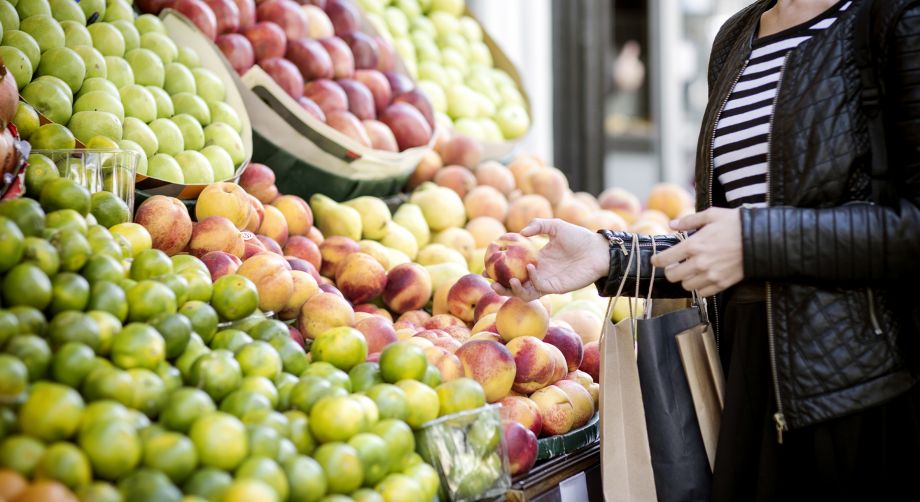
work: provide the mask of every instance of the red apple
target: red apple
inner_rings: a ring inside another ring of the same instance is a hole
[[[259,66],[295,100],[303,95],[304,87],[303,79],[299,71],[295,65],[286,59],[280,58],[273,58],[259,61]]]
[[[301,9],[298,3],[292,0],[267,0],[258,4],[256,13],[259,20],[273,22],[277,24],[284,30],[285,34],[288,39],[296,39],[308,36],[308,19],[305,12]]]
[[[378,65],[378,49],[377,44],[373,37],[358,31],[352,33],[340,36],[349,46],[353,54],[356,69],[375,69]]]
[[[328,53],[322,45],[315,40],[307,38],[300,38],[298,39],[289,39],[288,42],[285,57],[297,66],[301,73],[305,81],[309,81],[319,79],[327,79],[333,77],[333,68],[332,61]]]
[[[388,80],[394,97],[414,89],[415,85],[411,78],[404,74],[393,71],[384,71],[384,74]]]
[[[394,99],[394,102],[402,102],[410,104],[418,110],[424,117],[432,129],[435,127],[434,112],[430,103],[427,98],[421,90],[416,88],[399,95]]]
[[[383,112],[390,103],[392,98],[392,92],[389,81],[380,71],[372,69],[362,69],[356,70],[354,78],[365,85],[370,91],[374,98],[375,109],[378,114]]]
[[[385,124],[376,120],[364,120],[363,124],[371,142],[372,147],[377,150],[396,152],[400,151],[395,137],[389,127]]]
[[[242,30],[242,34],[250,41],[253,49],[256,63],[266,59],[279,58],[284,56],[286,47],[286,39],[284,31],[281,27],[274,23],[270,22],[258,22]]]
[[[359,119],[364,120],[376,118],[374,97],[369,89],[362,83],[353,79],[346,78],[337,81],[346,93],[349,105],[349,111]]]
[[[249,40],[244,36],[237,33],[230,33],[221,35],[217,37],[216,43],[235,71],[239,74],[244,74],[254,63],[254,53],[253,48]]]
[[[327,0],[324,9],[332,22],[337,35],[348,34],[358,31],[360,21],[359,14],[354,4],[349,0]]]
[[[431,129],[424,117],[417,109],[407,103],[394,103],[386,109],[379,119],[392,130],[397,140],[400,151],[410,148],[424,145],[428,143],[432,133]]]
[[[303,91],[304,96],[314,101],[328,117],[329,112],[338,111],[343,111],[348,109],[348,96],[339,84],[329,79],[320,79],[309,82],[305,85]]]
[[[382,72],[393,71],[394,63],[396,56],[395,50],[389,41],[378,35],[373,37],[378,47],[378,64],[376,69]]]
[[[371,142],[363,125],[353,114],[347,111],[338,110],[328,113],[326,123],[330,126],[356,141],[361,145],[367,147],[372,147]]]
[[[245,29],[252,26],[256,23],[256,6],[254,0],[233,0],[239,11],[239,29]]]
[[[326,119],[326,115],[316,102],[306,97],[302,96],[297,100],[301,107],[309,114],[316,119],[325,123]]]
[[[200,0],[176,0],[170,7],[185,15],[206,37],[213,41],[217,38],[217,20],[213,11],[207,4]]]
[[[233,33],[239,29],[240,25],[240,14],[239,7],[231,0],[204,0],[206,4],[210,7],[216,17],[218,34]]]
[[[335,37],[328,37],[319,40],[328,53],[333,63],[334,75],[337,79],[353,77],[355,69],[355,60],[350,48],[341,38]]]

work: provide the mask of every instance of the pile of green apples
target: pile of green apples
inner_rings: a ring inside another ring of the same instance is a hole
[[[88,148],[119,148],[141,152],[137,173],[178,184],[205,184],[232,178],[238,166],[246,160],[241,135],[242,123],[237,112],[225,101],[225,85],[215,73],[201,66],[197,53],[189,47],[178,47],[168,35],[160,19],[149,14],[136,17],[132,4],[123,0],[0,0],[0,25],[3,29],[0,56],[15,78],[23,100],[13,120],[23,138],[28,140],[34,149],[73,149],[78,141]],[[50,121],[43,125],[39,113]]]
[[[504,70],[495,67],[490,49],[484,42],[482,28],[476,20],[465,14],[465,0],[357,0],[358,4],[365,10],[369,21],[381,35],[390,40],[409,72],[416,80],[437,113],[438,121],[457,131],[485,142],[498,143],[519,138],[529,130],[530,119],[525,100],[516,83]]]

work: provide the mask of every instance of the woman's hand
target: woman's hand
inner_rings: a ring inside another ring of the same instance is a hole
[[[680,231],[698,230],[686,240],[654,256],[651,261],[654,266],[664,268],[667,279],[672,282],[680,282],[684,289],[691,291],[696,290],[704,297],[712,296],[740,282],[743,278],[743,263],[740,212],[736,209],[711,208],[701,212],[689,215],[671,224],[674,229]]]
[[[594,282],[608,273],[610,256],[608,241],[602,236],[583,228],[558,219],[535,219],[519,233],[526,237],[543,234],[548,236],[549,243],[539,251],[536,265],[528,265],[529,279],[523,284],[517,279],[511,279],[510,283],[511,291],[494,282],[492,286],[497,293],[505,296],[514,295],[530,301],[547,294],[558,294],[580,289]]]

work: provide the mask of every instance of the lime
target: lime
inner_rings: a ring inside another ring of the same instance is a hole
[[[98,223],[107,228],[120,223],[125,223],[131,221],[131,212],[124,201],[113,193],[106,191],[102,191],[91,194],[91,214],[96,218]]]
[[[183,486],[183,492],[189,495],[193,495],[201,497],[208,500],[220,500],[222,495],[226,489],[233,481],[232,476],[228,473],[215,468],[205,467],[194,472],[188,479]]]
[[[363,430],[368,430],[380,420],[379,411],[374,401],[365,395],[361,394],[351,394],[349,397],[357,402],[361,405],[364,412],[364,423]]]
[[[316,451],[314,457],[325,473],[329,493],[349,494],[362,486],[364,475],[361,460],[356,449],[345,443],[334,442],[322,445]]]
[[[186,254],[179,254],[170,257],[173,265],[173,271],[178,274],[187,271],[196,271],[208,274],[210,273],[206,265],[201,260],[194,256]]]
[[[86,309],[93,311],[101,311],[109,313],[121,322],[127,319],[128,309],[127,297],[124,291],[119,286],[112,282],[106,281],[100,281],[92,284],[90,292],[90,296]]]
[[[363,334],[358,330],[348,327],[337,327],[326,331],[321,334],[313,341],[310,351],[314,361],[328,362],[341,370],[347,371],[367,358],[367,344]]]
[[[503,473],[502,463],[497,453],[492,455],[477,465],[460,480],[456,489],[457,494],[461,497],[470,498],[482,493],[494,484],[497,479]]]
[[[440,478],[438,473],[432,466],[422,462],[416,465],[410,467],[403,472],[417,482],[421,488],[423,493],[423,500],[434,500],[438,493],[440,486]]]
[[[27,306],[42,310],[50,303],[52,296],[52,288],[51,281],[39,267],[30,263],[22,263],[9,270],[3,280],[3,298],[5,305],[14,306]]]
[[[467,432],[467,437],[469,442],[472,446],[474,451],[478,456],[483,457],[495,451],[501,440],[501,422],[497,419],[493,420],[488,417],[479,417],[469,428]]]
[[[91,403],[85,407],[80,426],[80,435],[90,427],[98,423],[123,422],[128,423],[130,418],[130,410],[122,404],[118,402],[110,400],[100,400]]]
[[[145,466],[164,473],[175,483],[180,484],[191,475],[198,463],[198,458],[195,446],[190,439],[181,434],[174,432],[166,432],[146,441],[143,446],[143,462]]]
[[[82,311],[86,306],[89,300],[90,292],[90,285],[88,281],[81,276],[71,272],[61,272],[52,279],[52,299],[49,308],[49,313],[54,314],[69,310]]]
[[[280,500],[275,489],[270,485],[257,479],[237,479],[231,483],[224,492],[220,502],[248,502],[252,501],[267,502],[277,502]]]
[[[190,320],[193,330],[206,342],[210,342],[217,330],[217,326],[219,321],[216,311],[208,304],[202,301],[192,300],[186,302],[178,311]]]
[[[264,319],[255,324],[253,327],[248,330],[248,334],[254,339],[269,342],[276,337],[282,336],[288,338],[290,337],[290,332],[287,324],[281,321],[270,319]]]
[[[298,453],[306,455],[312,454],[317,445],[315,439],[309,429],[309,420],[307,416],[304,412],[297,410],[289,410],[284,414],[288,419],[288,437],[294,445]]]
[[[306,375],[311,375],[320,376],[330,382],[333,386],[341,388],[348,392],[351,392],[351,382],[347,373],[326,362],[314,362],[301,374]]]
[[[165,361],[158,365],[155,372],[162,382],[167,394],[183,386],[183,382],[181,372],[176,368],[167,362]]]
[[[127,291],[127,299],[129,307],[128,319],[132,321],[145,321],[159,314],[168,313],[175,313],[177,309],[176,297],[172,290],[160,283],[152,280],[143,280]]]
[[[19,335],[14,337],[8,342],[4,348],[5,352],[15,357],[25,364],[27,368],[30,382],[33,382],[44,377],[51,360],[52,355],[50,347],[46,341],[38,336],[34,335]]]
[[[289,483],[291,500],[306,502],[315,502],[321,499],[327,492],[327,482],[322,468],[318,462],[312,458],[305,456],[297,456],[284,463],[284,467]]]
[[[148,325],[140,323],[132,323],[127,325],[114,337],[111,352],[112,362],[117,366],[125,369],[138,368],[154,369],[161,362],[165,359],[166,346],[163,338],[155,329]]]
[[[125,501],[138,502],[180,502],[182,498],[180,490],[172,484],[167,476],[160,472],[149,469],[140,469],[129,474],[118,482],[118,487]]]
[[[60,265],[60,259],[56,248],[46,240],[38,237],[27,237],[24,242],[25,246],[22,258],[22,262],[35,264],[49,277],[55,275],[59,271]]]
[[[349,378],[351,381],[353,392],[362,392],[373,386],[383,382],[380,372],[379,364],[375,362],[363,362],[353,367],[349,372]]]
[[[311,409],[309,425],[314,437],[321,443],[325,443],[337,441],[346,441],[363,430],[365,423],[364,410],[362,405],[349,397],[333,396],[327,396],[318,400]]]
[[[397,342],[387,346],[381,353],[379,362],[381,370],[381,375],[384,381],[390,383],[408,379],[421,380],[424,376],[428,366],[428,362],[423,351],[419,346],[405,342]]]
[[[165,402],[167,395],[165,385],[158,375],[152,371],[145,368],[132,368],[127,371],[133,382],[134,393],[131,407],[142,412],[149,417],[156,417]]]
[[[267,484],[274,490],[277,495],[279,500],[287,500],[289,492],[289,487],[287,479],[283,470],[274,460],[263,457],[254,457],[246,460],[239,467],[236,472],[236,479],[255,479],[263,482]]]
[[[78,230],[70,228],[65,228],[54,233],[49,240],[58,252],[61,270],[71,272],[78,272],[87,262],[92,253],[92,250],[86,238]]]
[[[15,357],[8,354],[0,354],[0,403],[9,403],[13,402],[25,391],[29,381],[28,369],[24,363]]]
[[[369,398],[373,400],[377,407],[380,419],[387,419],[406,420],[410,414],[409,403],[409,399],[404,390],[396,385],[388,384],[377,384],[367,389],[366,394]]]
[[[388,476],[375,487],[375,490],[382,495],[384,500],[388,502],[409,502],[423,500],[423,491],[420,485],[414,479],[402,474],[392,474]],[[476,492],[478,494],[484,492]]]
[[[184,382],[190,379],[192,367],[199,357],[211,351],[197,334],[193,333],[185,350],[181,356],[173,362],[182,375]]]
[[[279,443],[278,452],[275,457],[279,463],[283,464],[298,455],[298,451],[293,442],[286,438],[281,438]]]
[[[57,314],[52,320],[48,327],[48,336],[54,346],[59,347],[68,342],[79,342],[85,344],[95,351],[100,347],[100,328],[93,318],[79,311],[68,310]]]
[[[112,367],[98,364],[86,377],[81,387],[82,394],[89,400],[108,399],[114,400],[127,406],[134,405],[135,382],[130,374],[125,371]]]
[[[176,298],[177,305],[182,306],[188,300],[189,288],[189,281],[180,275],[170,274],[158,277],[156,280],[170,288],[173,292]]]
[[[27,237],[35,237],[41,235],[45,224],[44,220],[45,214],[40,205],[37,201],[26,198],[20,198],[7,200],[0,202],[0,215],[14,222],[23,235]]]
[[[436,389],[440,404],[440,409],[439,414],[442,416],[480,407],[485,405],[485,394],[480,384],[474,380],[467,378],[459,378],[439,385]]]
[[[210,274],[205,272],[187,270],[179,274],[188,282],[188,295],[187,299],[190,301],[198,301],[207,302],[211,300],[213,286]]]
[[[183,387],[176,390],[169,395],[165,405],[161,412],[159,421],[170,430],[187,433],[195,420],[200,417],[216,410],[216,406],[209,396],[203,390],[187,387]]]
[[[435,388],[443,382],[442,376],[440,371],[435,365],[429,364],[426,370],[425,374],[421,380],[422,383],[431,388]]]
[[[268,400],[273,408],[277,407],[279,399],[278,391],[272,381],[265,377],[261,376],[248,376],[243,378],[239,390],[254,392],[263,396]]]
[[[120,420],[96,420],[93,424],[82,429],[79,436],[79,445],[89,458],[95,476],[109,480],[115,480],[133,470],[138,464],[141,458],[141,443],[134,428],[129,422]]]
[[[409,405],[409,413],[405,420],[410,427],[417,429],[423,424],[438,417],[439,405],[439,399],[436,391],[423,383],[415,380],[403,380],[395,384],[404,391],[408,399]]]
[[[400,466],[404,458],[415,451],[415,438],[410,427],[403,421],[392,419],[386,419],[373,426],[370,432],[382,438],[387,444],[387,451],[389,454],[389,465],[392,473],[395,467]]]
[[[289,337],[275,337],[269,342],[277,351],[282,359],[283,371],[290,373],[300,375],[308,366],[308,361],[305,351],[299,344]]]
[[[220,349],[229,350],[235,354],[244,347],[253,342],[252,338],[242,331],[234,329],[226,329],[216,333],[210,343],[211,348],[215,350]]]
[[[42,458],[36,466],[34,473],[36,479],[52,479],[60,482],[70,488],[76,488],[87,485],[91,482],[91,468],[89,460],[84,452],[69,442],[57,442],[48,446]]]
[[[109,256],[118,260],[125,258],[122,247],[116,239],[106,228],[99,225],[90,225],[87,230],[87,237],[94,256]],[[122,266],[122,278],[127,267]]]
[[[125,277],[125,270],[120,260],[110,255],[103,255],[97,254],[90,257],[84,266],[81,271],[82,276],[88,281],[93,284],[100,281],[104,281],[115,282]]]
[[[19,320],[13,312],[4,310],[0,310],[0,347],[6,344],[6,342],[14,336],[20,333],[20,325]]]
[[[291,409],[291,402],[290,398],[293,387],[298,383],[299,379],[293,375],[284,372],[273,382],[278,394],[278,402],[276,408],[279,409]]]
[[[120,236],[127,240],[132,256],[137,256],[139,253],[152,247],[152,239],[148,231],[141,225],[134,223],[121,223],[109,228],[116,240]]]
[[[96,353],[102,355],[109,355],[114,337],[122,328],[122,322],[112,314],[108,312],[93,310],[85,314],[95,321],[99,328],[98,334],[99,342]]]
[[[32,437],[24,435],[16,435],[5,438],[0,444],[0,467],[11,469],[21,474],[26,477],[31,477],[36,466],[43,456],[45,451],[45,445],[40,441]]]
[[[171,360],[176,358],[183,353],[189,341],[192,331],[192,325],[190,320],[186,317],[177,313],[161,314],[150,319],[148,323],[158,331],[164,339],[166,344],[166,358]]]
[[[333,388],[331,383],[320,377],[311,375],[300,377],[300,380],[291,388],[289,398],[291,407],[309,414],[317,401],[331,393]]]
[[[246,457],[249,451],[248,440],[243,423],[231,415],[220,412],[212,412],[201,416],[195,421],[190,429],[189,436],[195,445],[201,465],[227,470],[231,470],[239,466]]]
[[[389,456],[387,452],[388,445],[383,439],[376,435],[369,433],[359,433],[351,438],[348,442],[357,452],[362,464],[364,475],[364,484],[368,486],[372,486],[381,481],[389,473]]]
[[[74,149],[76,146],[76,140],[72,132],[63,125],[55,123],[46,123],[33,132],[30,137],[29,141],[32,145],[33,149],[40,150],[63,149]],[[35,188],[42,187],[48,183],[35,183]],[[28,190],[37,197],[41,192]],[[49,176],[45,181],[51,181],[58,178]],[[88,209],[88,193],[87,195],[87,211]]]
[[[130,271],[130,278],[137,281],[142,281],[146,279],[151,279],[168,274],[172,273],[172,263],[169,257],[164,253],[157,249],[148,249],[142,251],[134,256]]]
[[[74,342],[68,342],[61,347],[52,357],[51,370],[52,377],[55,381],[74,388],[78,388],[82,382],[95,366],[95,355],[90,347],[82,343]]]
[[[287,416],[271,409],[256,409],[246,413],[241,420],[245,426],[263,426],[272,428],[282,435],[287,434],[290,426]]]
[[[24,249],[24,241],[25,237],[14,221],[6,217],[0,216],[0,272],[4,272],[20,262]]]
[[[57,167],[52,160],[42,154],[31,154],[28,159],[29,164],[26,170],[25,182],[26,186],[26,193],[34,199],[38,199],[45,184],[49,181],[61,177]]]
[[[220,349],[205,354],[198,358],[192,366],[188,383],[202,389],[210,395],[214,400],[219,401],[231,392],[239,387],[242,377],[240,366],[233,356],[232,352]]]
[[[256,457],[260,456],[270,458],[277,458],[281,452],[281,442],[282,438],[281,434],[271,427],[258,425],[250,425],[246,427],[248,439],[251,448],[250,457]],[[294,448],[294,454],[296,454],[296,448]]]
[[[106,482],[96,481],[89,485],[80,488],[76,493],[78,499],[82,502],[123,502],[122,496],[114,486]]]
[[[91,205],[91,199],[90,192],[84,187],[75,181],[63,178],[55,178],[46,182],[42,189],[40,197],[40,202],[43,209],[47,212],[54,211],[60,209],[72,209],[85,216],[89,213]],[[39,129],[36,134],[40,133],[42,128]]]
[[[48,212],[45,219],[45,230],[42,235],[51,235],[53,230],[73,229],[77,231],[81,234],[85,235],[88,229],[87,220],[78,212],[72,209],[61,209],[52,212]]]
[[[231,321],[241,319],[248,316],[254,312],[258,306],[259,297],[257,289],[254,283],[246,277],[235,274],[230,274],[222,277],[214,282],[211,303],[221,318]]]
[[[223,412],[228,413],[239,418],[241,418],[251,411],[256,410],[272,410],[271,403],[265,397],[260,394],[248,391],[236,390],[227,395],[221,402],[219,409]]]
[[[237,352],[235,357],[239,363],[244,376],[262,376],[273,379],[280,375],[282,371],[282,361],[277,351],[269,343],[262,341],[254,341],[244,346]]]

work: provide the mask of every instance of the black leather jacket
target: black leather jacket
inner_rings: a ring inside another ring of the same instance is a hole
[[[911,301],[907,284],[915,285],[920,272],[920,0],[875,0],[885,2],[884,15],[875,17],[873,32],[881,38],[879,67],[885,90],[883,102],[889,148],[889,170],[899,200],[886,206],[868,203],[871,196],[868,166],[871,157],[865,118],[859,96],[861,85],[854,58],[853,7],[831,27],[804,43],[790,54],[783,69],[774,112],[769,149],[768,208],[741,208],[745,280],[765,281],[774,389],[779,404],[777,427],[795,428],[830,419],[886,401],[910,388],[919,379],[914,360],[919,354],[917,326],[905,301]],[[715,39],[709,67],[710,101],[702,123],[696,166],[697,209],[727,205],[720,185],[712,182],[712,137],[719,113],[749,55],[749,46],[761,14],[773,4],[770,0],[758,0],[728,21]],[[619,246],[611,246],[611,275],[598,283],[604,295],[614,294],[627,264]],[[686,296],[675,286],[656,279],[655,291],[662,296]],[[658,249],[674,243],[674,238],[660,237]],[[645,261],[651,254],[649,247],[643,247]],[[649,272],[646,260],[642,275]],[[717,310],[709,319],[719,319]]]

